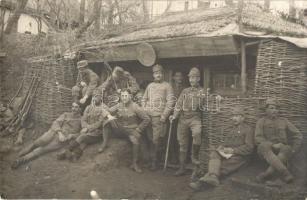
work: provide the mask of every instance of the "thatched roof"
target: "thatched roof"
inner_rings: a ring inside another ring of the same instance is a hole
[[[160,40],[192,36],[208,36],[231,35],[239,34],[237,21],[238,17],[236,8],[232,7],[221,7],[223,8],[193,10],[184,12],[170,13],[159,18],[148,24],[138,26],[132,31],[128,31],[121,35],[108,39],[86,43],[81,45],[84,48],[93,48],[110,44],[114,45],[131,43],[142,41],[147,41]],[[261,31],[272,36],[287,36],[299,38],[307,37],[307,28],[301,25],[287,21],[271,13],[264,12],[261,8],[254,5],[245,5],[242,16],[242,19],[245,30]]]

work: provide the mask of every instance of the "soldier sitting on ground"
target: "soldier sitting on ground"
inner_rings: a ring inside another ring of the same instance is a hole
[[[257,146],[257,150],[260,157],[264,159],[269,165],[266,171],[261,173],[257,177],[257,181],[262,182],[271,176],[274,172],[278,172],[284,182],[288,183],[294,180],[292,175],[287,168],[287,161],[291,158],[293,154],[297,153],[301,145],[302,141],[302,135],[298,129],[290,122],[286,118],[278,117],[278,108],[279,106],[277,100],[269,98],[266,102],[266,116],[258,120],[256,125],[255,138],[255,142]]]
[[[117,124],[112,126],[112,134],[119,134],[124,136],[128,138],[132,144],[132,159],[133,161],[131,167],[134,170],[139,173],[143,172],[142,171],[137,163],[138,161],[139,154],[140,138],[142,133],[150,122],[150,118],[143,109],[136,104],[137,103],[132,102],[132,93],[127,89],[121,90],[121,102],[109,109],[110,112],[116,114],[116,119],[113,123]],[[99,152],[102,152],[105,148],[107,143],[108,133],[110,132],[104,132],[104,139],[102,147]]]
[[[88,61],[86,60],[82,60],[77,63],[77,67],[79,72],[78,76],[77,83],[72,89],[72,94],[74,102],[79,102],[84,105],[86,101],[89,101],[95,88],[97,87],[99,78],[97,74],[90,69],[88,67]],[[80,96],[81,94],[81,98],[80,100]]]
[[[72,103],[72,111],[68,113],[68,112],[64,113],[58,118],[54,121],[50,129],[37,139],[33,143],[21,150],[19,154],[19,159],[15,160],[11,167],[14,169],[18,168],[21,165],[36,158],[45,153],[57,150],[68,144],[69,141],[76,138],[81,128],[81,121],[80,106],[76,103]]]
[[[196,190],[200,189],[202,185],[206,184],[214,187],[219,185],[220,181],[220,177],[227,175],[235,171],[247,163],[249,157],[252,153],[254,148],[254,142],[253,144],[254,135],[252,130],[244,121],[245,117],[244,109],[238,106],[233,108],[233,115],[232,119],[234,123],[232,130],[228,133],[224,139],[224,143],[220,146],[210,152],[210,156],[208,166],[208,170],[207,174],[195,182],[190,183],[190,187]]]
[[[102,93],[98,90],[94,90],[93,96],[92,103],[86,107],[86,108],[81,119],[81,126],[82,128],[79,136],[74,140],[70,144],[67,150],[64,151],[59,154],[58,157],[59,160],[65,159],[67,158],[74,161],[80,158],[83,152],[87,145],[101,141],[103,133],[103,128],[107,119],[111,121],[114,117],[110,115],[110,113],[106,110],[108,109],[102,102]]]

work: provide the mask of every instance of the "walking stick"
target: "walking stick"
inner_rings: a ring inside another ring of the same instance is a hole
[[[168,137],[167,146],[165,158],[164,166],[163,170],[165,171],[167,166],[168,159],[169,149],[170,141],[171,137],[172,129],[173,120],[170,120],[170,125]]]

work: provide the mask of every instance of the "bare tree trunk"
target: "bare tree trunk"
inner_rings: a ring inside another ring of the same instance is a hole
[[[80,8],[79,23],[80,25],[84,24],[85,10],[85,0],[81,0],[80,4]]]
[[[149,13],[147,5],[147,1],[146,0],[142,0],[142,7],[144,15],[144,21],[143,19],[144,22],[149,21]]]
[[[296,13],[295,8],[295,0],[289,0],[289,17],[291,18],[295,18]]]
[[[122,20],[123,22],[122,18],[122,14],[120,6],[118,0],[116,0],[114,1],[117,11],[119,20],[119,24],[122,24]]]
[[[0,9],[0,43],[1,45],[3,41],[4,29],[5,22],[4,19],[6,11],[5,9]]]
[[[225,0],[226,5],[231,6],[235,5],[234,4],[233,0]]]
[[[264,9],[267,13],[270,9],[270,0],[265,0],[264,3]]]
[[[100,30],[101,18],[101,11],[102,1],[100,0],[96,1],[94,3],[94,9],[96,17],[95,18],[94,25],[95,29],[95,33],[98,34]]]
[[[27,4],[28,0],[20,0],[18,1],[17,2],[17,6],[13,13],[9,18],[7,22],[7,27],[6,25],[5,33],[7,34],[11,33],[14,27],[15,26],[16,26],[20,17],[21,13],[25,8]]]

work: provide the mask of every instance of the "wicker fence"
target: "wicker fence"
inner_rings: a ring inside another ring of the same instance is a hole
[[[32,65],[25,70],[25,83],[22,90],[26,91],[29,86],[30,81],[33,76],[37,76],[41,78],[41,82],[39,86],[32,110],[32,115],[35,121],[47,124],[49,124],[59,116],[62,112],[70,111],[72,100],[71,93],[71,89],[74,84],[75,77],[73,76],[76,74],[74,64],[71,60],[66,60],[62,58],[57,59],[53,58],[43,57],[36,57],[27,61]]]

